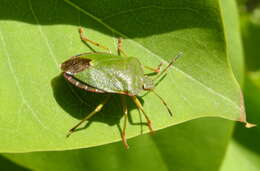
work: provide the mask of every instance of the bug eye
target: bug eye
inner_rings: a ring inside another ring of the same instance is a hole
[[[152,81],[150,78],[146,77],[144,77],[143,82],[144,82],[143,87],[144,90],[152,90],[154,87],[153,79]]]
[[[154,86],[153,84],[148,84],[144,83],[143,88],[145,90],[151,90],[155,87]]]
[[[154,87],[147,87],[144,85],[143,84],[143,89],[146,90],[153,90]]]

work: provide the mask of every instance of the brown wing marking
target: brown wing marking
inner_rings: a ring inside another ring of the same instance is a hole
[[[73,57],[66,61],[61,64],[61,70],[62,68],[63,72],[67,72],[68,74],[68,72],[74,74],[80,72],[84,70],[90,66],[90,61],[91,61],[90,59],[82,58],[81,58],[77,56]]]

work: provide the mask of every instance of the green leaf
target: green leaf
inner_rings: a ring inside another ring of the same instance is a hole
[[[239,143],[237,141],[231,140],[227,152],[226,157],[225,157],[221,168],[220,171],[237,171],[235,170],[244,171],[249,171],[247,170],[254,171],[259,171],[260,166],[259,161],[259,154],[255,153],[255,152],[250,150]]]
[[[28,171],[28,170],[18,165],[17,165],[14,163],[1,156],[0,157],[0,168],[1,170],[5,170],[20,171]]]
[[[259,98],[260,94],[260,71],[256,72],[248,72],[246,76],[244,89],[246,110],[248,119],[257,125],[255,128],[247,129],[241,128],[241,125],[236,125],[233,138],[231,139],[228,147],[227,152],[222,164],[221,171],[229,171],[233,170],[246,171],[256,171],[260,170],[260,162],[259,164],[260,156],[260,141],[259,137],[260,133],[259,124],[260,124],[259,109],[260,102]],[[253,71],[260,68],[258,57],[259,59],[259,46],[256,45],[260,40],[260,30],[259,15],[258,20],[254,14],[260,9],[259,2],[255,1],[248,1],[247,4],[241,4],[241,11],[240,9],[242,26],[242,35],[244,46],[245,55],[246,59],[247,69]],[[257,2],[259,7],[257,8]],[[245,12],[245,8],[248,8]]]
[[[225,31],[224,31],[226,42],[227,56],[230,61],[231,67],[232,65],[232,70],[237,80],[239,81],[240,85],[243,85],[244,73],[244,57],[242,44],[241,37],[240,24],[239,15],[235,0],[230,0],[228,1],[224,0],[220,0],[220,7],[222,15],[223,25]]]
[[[154,136],[146,135],[140,136],[129,140],[130,149],[125,151],[120,142],[92,148],[59,152],[37,152],[22,154],[4,154],[4,156],[19,164],[34,170],[41,171],[52,171],[61,170],[65,171],[73,170],[82,171],[86,170],[113,171],[122,170],[123,167],[125,171],[161,170],[159,171],[176,170],[183,171],[192,170],[209,171],[207,170],[217,171],[221,164],[226,148],[229,139],[233,129],[233,123],[226,120],[214,118],[203,118],[191,121],[169,128],[156,132]]]
[[[260,94],[260,71],[248,74],[245,84],[245,102],[247,109],[248,119],[259,126],[253,127],[255,128],[247,129],[242,128],[238,124],[234,132],[234,136],[230,143],[222,166],[221,171],[225,171],[236,170],[245,171],[249,170],[252,171],[256,171],[260,170],[260,162],[259,164],[260,156],[260,127],[259,129],[260,121],[260,115],[259,117],[260,110],[259,108],[260,102],[259,98]]]
[[[0,152],[22,152],[72,149],[101,145],[121,140],[119,128],[123,126],[122,112],[120,101],[116,96],[106,105],[104,110],[94,117],[84,129],[78,131],[69,138],[66,138],[67,131],[88,113],[99,103],[103,96],[82,91],[68,84],[60,75],[59,64],[73,55],[92,51],[80,41],[77,29],[81,26],[85,28],[86,34],[90,39],[101,43],[110,48],[116,54],[116,37],[120,36],[124,38],[123,47],[128,56],[136,56],[143,64],[155,67],[162,61],[166,67],[167,62],[180,52],[185,54],[161,81],[155,89],[165,100],[174,112],[174,117],[169,116],[166,110],[157,97],[152,94],[142,94],[142,101],[144,108],[153,122],[153,129],[157,130],[197,118],[204,117],[220,117],[228,119],[245,121],[240,88],[233,75],[226,56],[226,48],[219,7],[216,1],[206,0],[182,3],[178,1],[138,1],[134,2],[124,1],[86,1],[72,0],[60,1],[2,0],[0,8],[0,57],[1,61],[0,66],[1,75],[0,98],[4,100],[0,103],[1,133]],[[139,122],[145,122],[145,118],[141,119],[133,104],[129,100],[131,118],[127,130],[127,138],[133,137],[149,131],[145,125],[140,126]],[[99,52],[100,48],[92,47]]]
[[[249,13],[241,12],[242,30],[242,36],[244,44],[244,48],[246,59],[247,68],[254,71],[259,70],[260,66],[259,55],[259,47],[258,45],[260,41],[260,14],[259,16],[260,10],[260,4],[258,1],[258,8],[257,8]]]

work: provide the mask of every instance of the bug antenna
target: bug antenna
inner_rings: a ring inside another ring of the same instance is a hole
[[[151,90],[161,101],[167,109],[170,115],[173,116],[173,113],[172,112],[165,101],[164,101],[162,97],[153,90]]]
[[[184,54],[181,52],[179,52],[171,61],[166,68],[157,75],[154,79],[154,80],[158,80],[156,79],[160,78],[160,76],[164,74],[170,67],[170,66],[174,64],[178,58],[179,58]]]

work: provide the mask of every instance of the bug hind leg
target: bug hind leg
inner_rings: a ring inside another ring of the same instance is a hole
[[[139,109],[140,109],[143,114],[144,115],[147,122],[147,125],[150,131],[150,133],[154,133],[152,126],[152,123],[148,116],[144,110],[141,104],[141,103],[136,96],[131,96],[132,99],[138,108]]]
[[[127,108],[125,96],[121,95],[121,100],[123,109],[124,117],[124,124],[123,129],[121,135],[123,144],[127,150],[128,148],[129,150],[129,147],[127,143],[126,136],[125,138],[126,133],[126,130],[128,118],[128,110]]]
[[[83,123],[87,120],[91,118],[93,116],[100,111],[101,111],[101,110],[108,101],[110,97],[110,95],[106,95],[108,96],[98,105],[96,107],[91,113],[84,118],[77,124],[72,128],[70,129],[68,134],[67,135],[68,138],[73,132],[75,132],[76,129]]]

